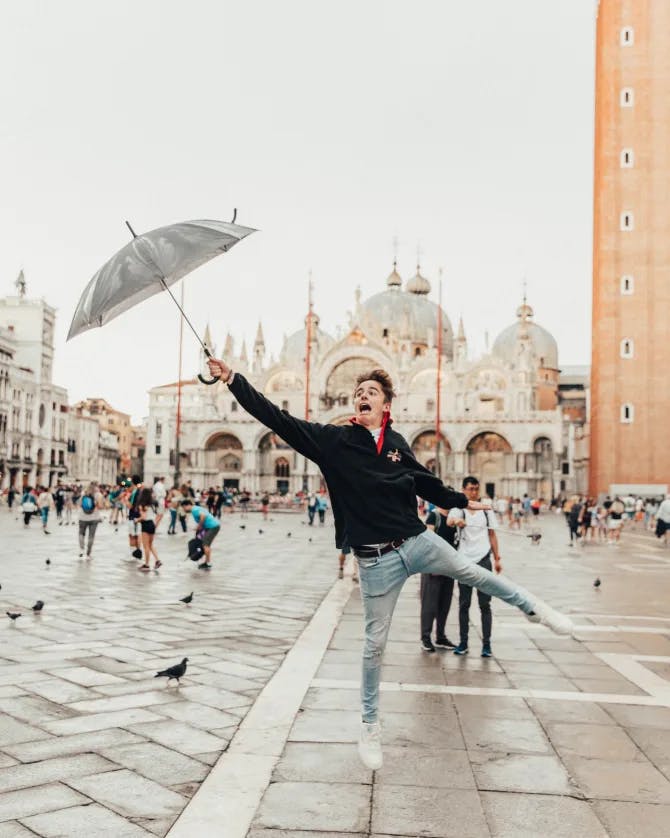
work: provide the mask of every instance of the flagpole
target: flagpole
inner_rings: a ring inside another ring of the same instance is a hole
[[[177,395],[176,418],[176,433],[174,475],[174,486],[178,489],[180,474],[180,445],[181,423],[181,400],[182,378],[183,337],[183,317],[180,317],[179,324],[179,342],[178,365]],[[181,307],[183,310],[184,302],[184,284],[182,281],[181,290]]]
[[[305,377],[305,420],[309,421],[310,417],[310,384],[311,362],[312,324],[313,303],[312,294],[312,274],[310,269],[309,275],[308,290],[308,311],[306,327]],[[305,456],[304,462],[303,483],[303,491],[308,491],[308,461]]]
[[[442,270],[440,267],[439,272],[438,294],[437,337],[437,365],[436,388],[436,421],[435,425],[436,443],[436,468],[435,472],[437,477],[441,477],[442,468],[441,467],[441,376],[442,354]]]

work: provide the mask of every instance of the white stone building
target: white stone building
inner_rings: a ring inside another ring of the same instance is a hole
[[[25,281],[21,272],[16,284],[19,295],[0,298],[0,483],[2,488],[12,485],[19,490],[25,485],[53,485],[66,471],[68,398],[66,390],[52,382],[55,310],[43,300],[28,299],[25,295]]]
[[[345,336],[338,340],[321,330],[318,315],[311,313],[310,396],[306,406],[307,317],[303,328],[286,338],[278,360],[268,359],[260,324],[250,358],[244,344],[238,354],[229,334],[220,355],[279,406],[297,415],[324,423],[346,423],[352,414],[351,396],[356,375],[379,366],[391,372],[398,395],[392,410],[396,429],[405,436],[419,460],[455,486],[465,473],[477,474],[488,495],[537,495],[548,498],[575,487],[567,464],[569,425],[576,423],[574,416],[565,417],[559,399],[558,349],[554,338],[533,320],[533,311],[524,299],[514,322],[498,335],[489,354],[471,359],[462,321],[455,334],[446,311],[441,311],[441,342],[438,338],[439,307],[429,298],[430,282],[418,272],[404,286],[395,266],[383,290],[362,302],[358,291]],[[294,491],[321,486],[319,471],[243,411],[224,385],[208,387],[193,379],[181,383],[180,474],[199,488],[223,484],[251,490]],[[150,392],[145,461],[145,481],[174,475],[175,459],[177,383],[154,387]],[[440,444],[438,453],[436,426],[438,351],[440,345]],[[205,342],[215,351],[208,329]]]

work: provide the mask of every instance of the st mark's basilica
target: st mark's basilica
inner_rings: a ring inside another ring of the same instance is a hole
[[[485,355],[471,359],[463,321],[455,332],[447,312],[430,299],[431,283],[419,271],[404,283],[395,266],[382,289],[364,301],[357,290],[354,309],[339,341],[321,329],[318,314],[313,311],[305,318],[304,327],[285,338],[278,360],[269,360],[260,323],[250,355],[243,344],[238,353],[229,334],[222,349],[213,343],[208,327],[205,343],[271,400],[297,417],[304,417],[308,399],[310,419],[323,423],[348,423],[352,414],[352,390],[357,374],[379,366],[390,372],[398,395],[391,410],[396,429],[406,437],[418,460],[454,486],[468,473],[477,475],[489,496],[537,496],[547,498],[581,488],[582,474],[573,456],[575,431],[586,421],[587,368],[560,371],[556,340],[534,320],[533,308],[523,298],[512,323],[501,331]],[[224,385],[205,387],[195,379],[181,382],[180,476],[199,488],[226,485],[251,491],[294,492],[321,488],[322,480],[318,469],[242,410]],[[175,474],[177,382],[151,389],[145,455],[145,481]],[[440,444],[437,432],[438,346],[441,350],[440,375]],[[309,397],[305,391],[309,368]]]

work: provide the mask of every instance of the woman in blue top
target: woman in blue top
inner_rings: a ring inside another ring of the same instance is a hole
[[[211,547],[212,543],[218,534],[220,529],[220,521],[216,518],[204,508],[193,504],[193,500],[189,498],[182,502],[182,506],[187,513],[191,512],[194,519],[203,544],[203,548],[206,560],[198,565],[199,569],[207,571],[211,570]]]

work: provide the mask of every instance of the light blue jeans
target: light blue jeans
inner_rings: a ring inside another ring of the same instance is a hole
[[[409,538],[398,548],[380,557],[358,558],[360,585],[364,609],[365,631],[361,693],[363,721],[370,723],[377,721],[379,685],[382,657],[386,644],[392,615],[402,587],[409,576],[418,573],[446,575],[519,608],[527,614],[533,611],[534,600],[528,592],[508,580],[465,559],[450,545],[432,531],[427,530],[419,535]]]

